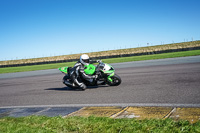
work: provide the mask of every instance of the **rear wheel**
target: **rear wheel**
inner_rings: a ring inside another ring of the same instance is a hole
[[[72,88],[78,88],[77,86],[73,86],[72,83],[72,82],[69,75],[68,74],[64,76],[63,79],[63,84],[64,84],[69,87]]]
[[[121,79],[116,73],[115,75],[111,77],[112,81],[113,82],[108,81],[108,85],[113,86],[117,86],[121,84]]]

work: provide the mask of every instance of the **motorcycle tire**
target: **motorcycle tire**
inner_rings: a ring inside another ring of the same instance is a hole
[[[120,85],[122,80],[121,81],[120,75],[119,77],[116,73],[115,75],[110,78],[113,80],[112,82],[108,81],[108,85],[112,86],[116,86]]]
[[[68,74],[64,76],[63,79],[63,84],[64,84],[68,87],[76,89],[77,87],[78,89],[78,87],[71,85],[67,84],[66,85],[64,81],[69,81],[67,82],[71,83],[71,80],[69,75]]]

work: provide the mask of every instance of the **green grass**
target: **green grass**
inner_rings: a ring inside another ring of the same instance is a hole
[[[109,63],[113,63],[128,62],[135,61],[150,60],[158,59],[173,58],[180,57],[195,56],[200,55],[200,50],[194,50],[190,51],[176,52],[167,53],[159,54],[148,55],[136,56],[127,57],[117,58],[106,59],[102,61],[105,61],[103,62]]]
[[[137,56],[125,57],[117,58],[103,59],[103,62],[110,63],[116,63],[125,62],[136,61],[149,60],[156,59],[173,58],[178,57],[193,56],[200,55],[200,50],[193,50],[191,51],[176,52],[168,53],[159,54],[149,55]],[[11,73],[15,72],[32,71],[38,70],[53,69],[58,68],[64,66],[72,66],[76,63],[74,62],[69,62],[65,63],[58,63],[54,64],[36,65],[28,66],[14,67],[0,68],[0,73]]]
[[[25,117],[15,118],[11,117],[1,118],[0,121],[0,132],[13,133],[13,132],[18,133],[26,133],[24,132],[33,133],[39,132],[42,133],[50,133],[48,132],[57,133],[63,132],[78,133],[116,133],[123,132],[121,133],[138,132],[153,132],[158,133],[162,132],[164,133],[175,132],[179,133],[180,132],[193,132],[197,133],[200,132],[200,121],[196,122],[198,123],[191,124],[187,121],[174,121],[171,119],[162,120],[160,119],[141,120],[131,119],[114,119],[102,117],[97,117],[91,116],[86,118],[84,117],[70,117],[66,118],[58,117],[36,116],[27,116],[29,117]]]
[[[62,63],[50,64],[38,65],[24,66],[16,67],[12,67],[0,68],[0,74],[3,73],[11,73],[18,72],[33,71],[40,70],[53,69],[64,66],[72,66],[76,63],[74,62],[69,62],[67,63]]]

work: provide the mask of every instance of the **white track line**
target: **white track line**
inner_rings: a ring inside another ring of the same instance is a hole
[[[0,109],[3,108],[29,108],[46,107],[90,107],[95,106],[99,107],[104,106],[119,106],[123,107],[134,106],[152,107],[196,107],[200,108],[200,104],[175,104],[171,103],[173,104],[167,103],[111,103],[107,104],[108,103],[104,104],[66,104],[50,105],[36,105],[14,106],[4,106],[0,107]]]

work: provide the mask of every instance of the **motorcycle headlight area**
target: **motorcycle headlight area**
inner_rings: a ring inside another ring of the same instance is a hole
[[[106,64],[105,65],[103,70],[107,71],[112,70],[114,70],[110,65]]]

